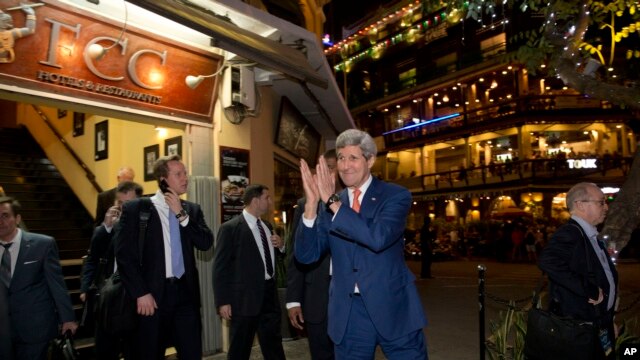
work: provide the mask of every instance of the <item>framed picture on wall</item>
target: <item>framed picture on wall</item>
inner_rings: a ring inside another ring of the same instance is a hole
[[[85,114],[83,113],[74,112],[73,117],[73,137],[84,135]]]
[[[96,123],[95,128],[95,160],[102,160],[108,158],[108,120],[101,121],[103,122]]]
[[[181,136],[177,136],[177,137],[166,139],[164,143],[164,152],[165,156],[179,155],[182,156],[182,138]]]
[[[155,178],[153,174],[153,166],[156,161],[160,156],[159,144],[149,146],[145,147],[143,151],[144,175],[144,181],[153,181]]]
[[[310,167],[315,166],[318,156],[321,139],[320,135],[292,103],[288,98],[283,97],[281,103],[277,129],[276,134],[275,143],[299,158],[304,158]]]

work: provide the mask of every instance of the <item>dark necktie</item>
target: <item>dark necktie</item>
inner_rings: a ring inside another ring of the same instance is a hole
[[[267,273],[270,277],[273,277],[274,270],[273,267],[270,251],[269,245],[267,239],[266,234],[261,224],[261,222],[259,218],[257,221],[257,225],[260,235],[261,238],[264,251],[264,255]]]
[[[11,280],[11,255],[9,249],[13,243],[10,243],[1,245],[4,247],[4,253],[3,253],[0,265],[0,278],[3,284],[8,288],[9,288]]]

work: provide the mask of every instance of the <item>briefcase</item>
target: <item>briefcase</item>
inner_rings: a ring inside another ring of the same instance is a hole
[[[54,339],[50,344],[49,349],[48,360],[75,360],[79,359],[79,354],[75,347],[72,334],[68,331]]]

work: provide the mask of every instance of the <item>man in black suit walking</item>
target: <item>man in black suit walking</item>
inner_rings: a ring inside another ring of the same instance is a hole
[[[291,325],[300,330],[307,328],[309,347],[312,360],[327,360],[334,359],[334,346],[327,332],[327,310],[329,295],[329,285],[331,280],[330,267],[330,254],[327,253],[316,262],[312,264],[301,264],[292,255],[287,270],[287,276],[286,305]],[[336,193],[343,189],[341,182],[337,175],[337,158],[335,148],[325,152],[324,157],[329,168],[336,176]],[[298,203],[294,213],[292,231],[294,237],[307,201],[303,197]]]
[[[598,326],[607,336],[601,336],[601,342],[605,345],[608,338],[608,346],[597,346],[597,358],[615,358],[612,347],[615,343],[614,312],[617,295],[618,274],[603,244],[598,238],[598,232],[596,226],[604,221],[608,208],[603,192],[594,183],[579,183],[569,190],[566,197],[566,203],[572,218],[553,234],[549,243],[544,249],[540,257],[539,266],[550,278],[549,297],[550,301],[549,309],[560,316],[592,322]]]
[[[107,212],[103,224],[95,228],[91,241],[89,250],[82,269],[80,300],[85,302],[85,316],[91,316],[94,310],[96,301],[95,294],[91,292],[92,288],[97,292],[104,285],[104,281],[114,273],[115,269],[114,245],[112,241],[114,232],[113,228],[119,220],[123,204],[128,201],[141,197],[144,189],[138,184],[130,181],[124,181],[117,185],[116,199],[115,203]],[[95,352],[99,360],[120,359],[120,351],[127,351],[121,345],[121,336],[112,335],[103,330],[101,323],[95,323]]]
[[[218,240],[215,250],[214,270],[213,277],[214,299],[220,317],[231,322],[228,360],[246,360],[250,357],[253,340],[257,332],[258,338],[264,359],[269,360],[285,359],[281,333],[281,313],[275,280],[275,265],[276,247],[281,253],[284,249],[284,241],[277,235],[273,234],[271,227],[259,218],[270,210],[272,202],[267,186],[254,184],[247,187],[243,195],[244,209],[242,214],[222,224],[217,235]]]
[[[116,199],[117,186],[113,188],[102,192],[98,194],[97,199],[97,203],[95,223],[96,226],[100,226],[103,222],[106,214],[109,209],[113,206]],[[135,176],[134,170],[130,167],[126,166],[119,169],[117,175],[117,183],[119,184],[125,181],[133,181]]]
[[[160,188],[151,199],[152,206],[141,255],[138,250],[139,218],[143,199],[133,199],[124,204],[119,222],[115,228],[116,260],[121,278],[128,294],[137,300],[137,311],[139,315],[139,324],[133,336],[132,359],[164,359],[165,350],[171,342],[175,346],[180,359],[201,359],[202,353],[199,280],[195,262],[194,248],[204,251],[212,246],[213,234],[206,224],[200,206],[194,203],[182,200],[178,197],[187,191],[188,175],[179,155],[161,157],[154,165],[153,170]]]

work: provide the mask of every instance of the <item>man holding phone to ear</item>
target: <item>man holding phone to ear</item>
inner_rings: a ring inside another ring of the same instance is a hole
[[[188,181],[187,171],[178,154],[159,158],[152,168],[160,189],[150,198],[152,205],[140,256],[138,245],[140,214],[143,209],[143,199],[132,200],[124,204],[119,222],[115,227],[116,259],[121,278],[127,292],[136,299],[139,322],[132,339],[132,359],[164,359],[165,350],[170,343],[175,345],[179,359],[202,359],[199,279],[195,263],[194,247],[205,252],[213,245],[213,234],[206,225],[200,205],[179,198],[187,191]]]

